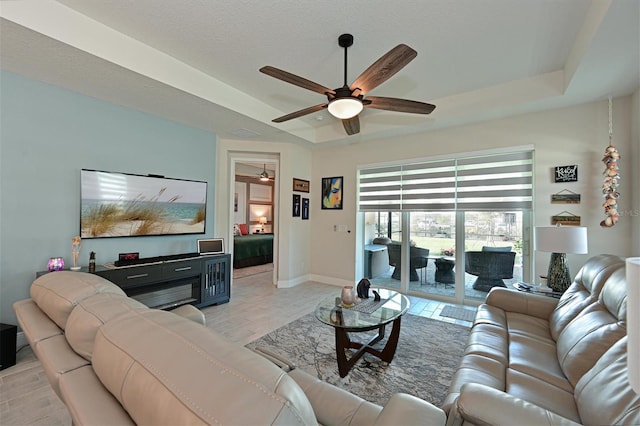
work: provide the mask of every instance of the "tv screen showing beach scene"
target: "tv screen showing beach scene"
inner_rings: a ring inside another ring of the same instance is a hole
[[[152,175],[147,176],[114,172],[110,172],[81,169],[81,209],[80,230],[81,238],[98,238],[166,235],[205,234],[207,182],[168,178]]]

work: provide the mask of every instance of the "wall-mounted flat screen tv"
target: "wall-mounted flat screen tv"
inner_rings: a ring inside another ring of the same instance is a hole
[[[81,205],[80,234],[82,238],[126,237],[139,236],[199,234],[205,234],[207,182],[190,180],[166,178],[154,175],[141,175],[81,169]]]

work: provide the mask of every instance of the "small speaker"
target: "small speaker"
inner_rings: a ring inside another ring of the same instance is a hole
[[[0,324],[0,370],[16,365],[16,349],[17,327],[18,326],[6,324]]]

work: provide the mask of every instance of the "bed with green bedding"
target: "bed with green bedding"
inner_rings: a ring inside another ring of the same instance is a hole
[[[274,234],[251,234],[247,235],[234,236],[234,241],[233,264],[234,268],[241,268],[274,262],[273,261],[273,244]]]

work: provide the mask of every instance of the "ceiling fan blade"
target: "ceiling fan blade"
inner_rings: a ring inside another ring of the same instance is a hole
[[[326,104],[321,104],[309,107],[274,119],[271,121],[278,123],[286,121],[316,112],[321,110],[327,108],[328,104],[324,103]]]
[[[417,52],[405,44],[400,44],[392,49],[380,58],[362,73],[350,86],[352,92],[358,90],[360,91],[352,96],[364,95],[369,92],[384,82],[399,71],[417,56]]]
[[[394,98],[385,97],[367,96],[363,105],[367,108],[372,108],[386,110],[409,113],[424,114],[430,114],[436,107],[435,105],[417,101]]]
[[[259,71],[265,74],[275,78],[289,83],[324,95],[328,94],[335,94],[335,91],[319,84],[288,72],[271,66],[261,67]]]
[[[348,135],[352,135],[356,134],[360,132],[360,124],[358,116],[356,115],[355,117],[348,119],[344,119],[342,120],[343,126],[345,130]]]

